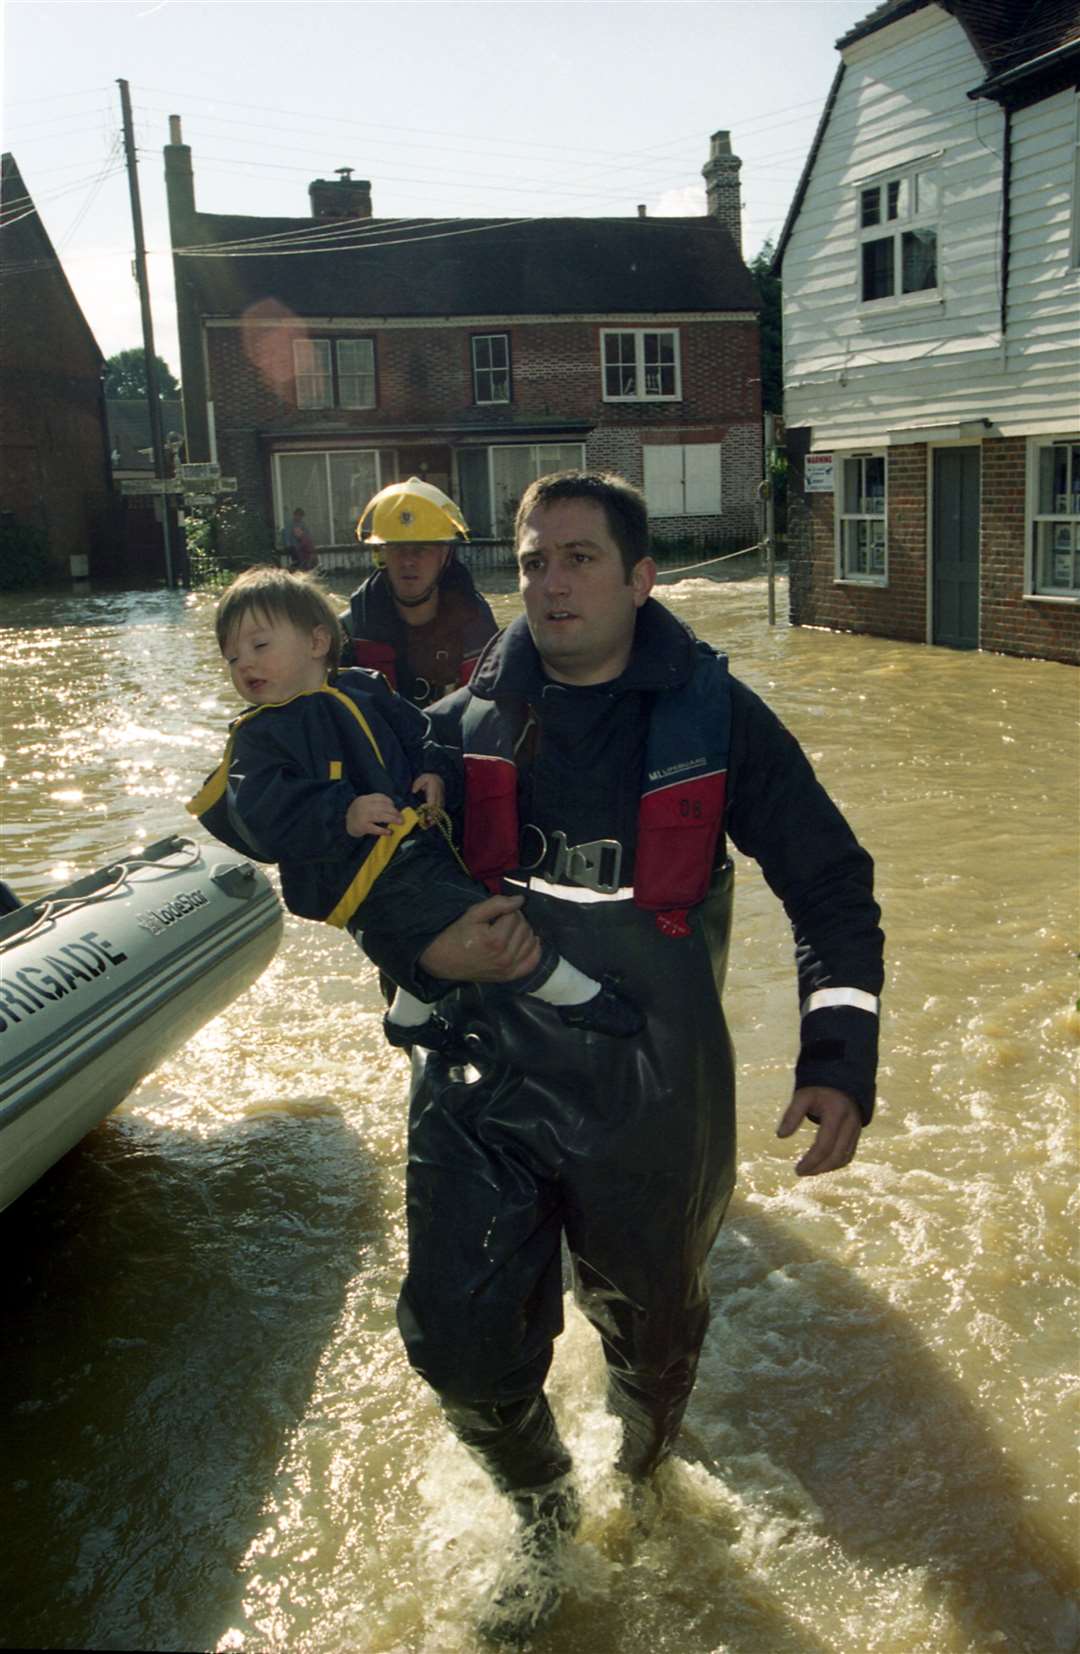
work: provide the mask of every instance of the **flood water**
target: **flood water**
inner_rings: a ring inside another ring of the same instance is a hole
[[[617,1481],[597,1342],[571,1306],[552,1377],[552,1401],[577,1461],[587,1509],[558,1621],[532,1644],[538,1654],[1045,1654],[1077,1648],[1077,1039],[1077,675],[1064,666],[767,626],[765,585],[687,579],[662,594],[792,726],[877,862],[889,957],[879,1113],[851,1168],[823,1179],[796,1180],[797,1146],[775,1139],[796,1043],[795,990],[786,920],[752,864],[740,863],[728,1011],[740,1062],[740,1181],[712,1266],[714,1316],[687,1422],[709,1463],[670,1463],[638,1516]],[[512,1530],[508,1511],[441,1426],[432,1398],[406,1365],[393,1318],[404,1253],[405,1057],[383,1045],[374,977],[345,935],[289,918],[283,947],[265,975],[0,1218],[0,1647],[104,1650],[248,1650],[279,1654],[455,1654],[478,1649],[471,1617]],[[211,638],[211,596],[164,593],[7,598],[3,626],[3,875],[27,897],[190,823],[181,806],[216,760],[232,705]]]

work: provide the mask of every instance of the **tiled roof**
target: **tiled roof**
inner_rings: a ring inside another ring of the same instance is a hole
[[[18,303],[35,306],[40,318],[61,314],[82,337],[82,343],[99,362],[103,358],[12,154],[5,152],[0,159],[0,202],[5,220],[0,230],[0,268],[7,283],[6,307],[10,314],[13,310],[12,294]],[[8,331],[0,336],[9,344],[15,325],[9,320]],[[27,349],[29,342],[25,336],[15,342]]]
[[[951,13],[963,27],[986,70],[985,82],[969,90],[968,96],[1005,96],[1004,88],[1023,82],[1022,89],[1056,88],[1057,80],[1076,74],[1075,61],[1080,54],[1080,0],[936,0],[942,9]],[[784,252],[802,205],[818,150],[821,146],[846,66],[841,60],[773,257],[772,271],[780,273]],[[933,4],[935,0],[885,0],[835,43],[839,50]],[[1067,53],[1065,64],[1054,65],[1043,60],[1052,54]]]
[[[963,27],[990,76],[1029,63],[1075,40],[1080,41],[1080,0],[939,0],[943,9],[951,13]],[[930,4],[933,0],[884,0],[836,43],[840,49]]]
[[[249,243],[268,236],[290,237],[277,243],[278,250],[231,257],[181,256],[180,266],[203,315],[232,315],[269,296],[299,315],[423,317],[646,313],[758,309],[753,284],[730,232],[715,218],[481,220],[447,219],[421,221],[270,219],[197,213],[192,249],[223,243]]]

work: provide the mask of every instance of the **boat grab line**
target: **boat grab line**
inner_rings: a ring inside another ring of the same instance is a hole
[[[82,896],[45,900],[38,915],[32,924],[5,939],[0,939],[0,953],[18,944],[24,943],[57,919],[90,904],[110,898],[125,886],[132,870],[142,867],[151,867],[160,871],[179,872],[196,865],[202,856],[199,847],[194,841],[188,840],[185,845],[169,854],[186,854],[186,859],[179,862],[167,862],[162,858],[132,857],[111,865],[105,871],[117,874],[112,882]]]

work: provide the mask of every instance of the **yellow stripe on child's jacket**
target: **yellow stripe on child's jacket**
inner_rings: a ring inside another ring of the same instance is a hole
[[[367,896],[376,879],[389,862],[400,843],[420,822],[417,810],[407,805],[402,812],[403,820],[375,844],[359,870],[333,909],[323,921],[337,927],[345,926]],[[260,713],[288,703],[279,702],[252,708],[238,717],[231,726],[223,761],[208,778],[196,796],[187,803],[186,810],[200,818],[223,798],[226,791],[237,730]],[[380,765],[385,766],[376,738],[362,711],[348,695],[326,683],[320,689],[304,693],[330,695],[352,714],[363,730]],[[335,781],[343,778],[343,762],[335,759],[329,761],[329,779]]]

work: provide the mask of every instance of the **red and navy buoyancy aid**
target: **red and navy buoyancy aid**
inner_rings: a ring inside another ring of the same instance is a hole
[[[358,666],[380,672],[395,691],[421,708],[455,688],[467,685],[485,643],[498,629],[487,601],[476,590],[470,572],[453,557],[447,564],[440,580],[440,609],[447,627],[450,680],[431,683],[416,674],[409,662],[409,629],[395,607],[385,570],[378,570],[351,595],[341,664]]]
[[[688,934],[687,911],[704,899],[709,887],[723,825],[731,722],[731,701],[726,658],[699,642],[695,670],[686,685],[654,696],[646,743],[645,774],[639,809],[633,892],[635,905],[655,913],[658,927],[668,935]],[[504,874],[519,867],[518,774],[513,752],[518,730],[498,703],[471,695],[461,724],[465,777],[464,857],[472,875],[496,891]]]

